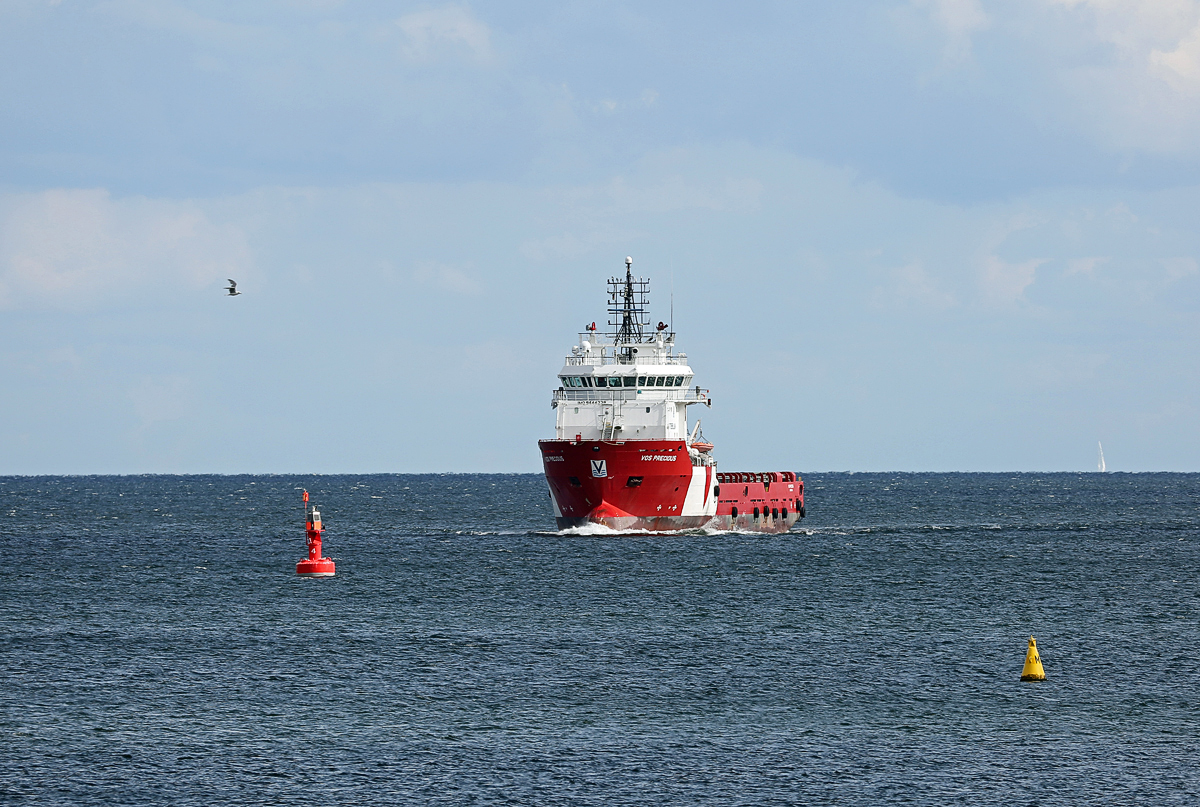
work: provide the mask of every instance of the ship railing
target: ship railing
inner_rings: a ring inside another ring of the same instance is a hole
[[[637,356],[629,357],[621,355],[616,356],[604,355],[592,354],[577,356],[567,356],[565,360],[565,366],[597,366],[620,365],[643,365],[647,366],[666,365],[674,366],[687,365],[688,361],[686,354],[682,355],[661,357],[652,360],[647,356]]]
[[[781,482],[794,482],[799,480],[794,472],[786,471],[784,472],[764,472],[754,473],[736,472],[732,473],[724,472],[717,474],[718,484],[726,484],[762,483]]]
[[[679,389],[655,388],[645,391],[655,395],[645,394],[639,397],[637,388],[602,389],[598,388],[560,389],[553,391],[552,405],[556,406],[560,402],[609,402],[662,400],[693,403],[706,403],[709,399],[709,390],[697,387]]]

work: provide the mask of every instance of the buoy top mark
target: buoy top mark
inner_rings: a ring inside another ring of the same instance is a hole
[[[1030,636],[1024,665],[1021,677],[1021,681],[1045,681],[1045,675],[1043,667],[1034,637]]]

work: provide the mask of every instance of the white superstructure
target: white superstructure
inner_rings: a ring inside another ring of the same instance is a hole
[[[592,329],[580,334],[580,343],[572,348],[559,375],[561,386],[554,394],[552,405],[557,409],[556,434],[557,439],[614,440],[684,439],[688,436],[687,405],[709,402],[708,391],[690,385],[694,375],[684,353],[674,354],[674,334],[667,333],[661,322],[659,329],[649,342],[625,343],[617,339],[606,339]]]

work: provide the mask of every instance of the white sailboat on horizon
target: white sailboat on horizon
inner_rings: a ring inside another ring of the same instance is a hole
[[[1106,471],[1106,465],[1104,456],[1103,451],[1102,444],[1098,440],[1098,471],[1102,473]]]

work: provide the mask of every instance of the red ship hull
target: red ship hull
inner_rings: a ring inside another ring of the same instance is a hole
[[[717,474],[714,466],[695,463],[683,440],[596,441],[545,440],[538,442],[559,529],[599,524],[618,531],[645,531],[660,532],[705,528],[775,533],[788,531],[803,514],[803,483],[791,472],[752,474]]]

